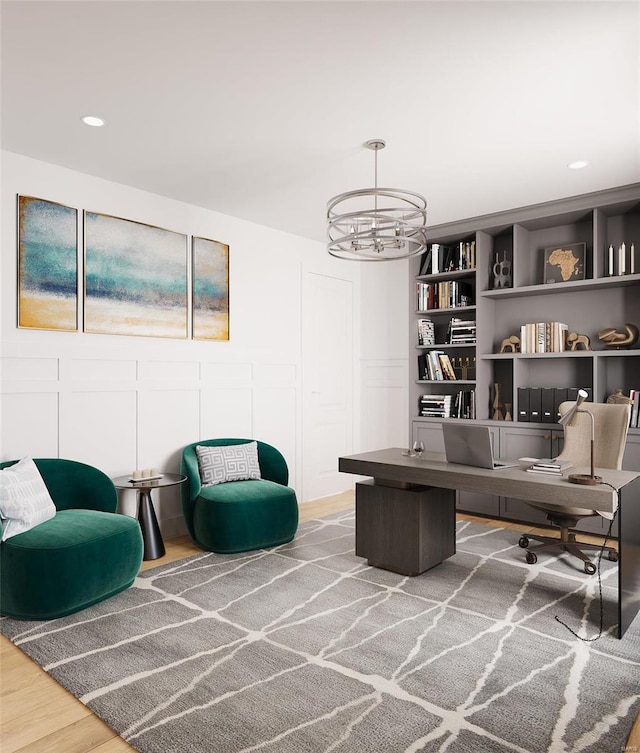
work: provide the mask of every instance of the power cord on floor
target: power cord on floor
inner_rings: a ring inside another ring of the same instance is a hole
[[[595,637],[589,638],[582,637],[555,614],[555,620],[565,627],[571,633],[577,638],[584,642],[592,642],[601,638],[604,628],[604,611],[602,595],[601,560],[609,540],[620,503],[620,491],[615,487],[607,482],[601,481],[600,484],[608,486],[616,492],[617,498],[617,506],[613,516],[609,523],[608,530],[598,553],[597,562],[597,570],[599,594],[599,609],[600,617],[599,632]]]

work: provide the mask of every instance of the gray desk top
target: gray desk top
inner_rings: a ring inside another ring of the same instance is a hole
[[[617,507],[615,492],[607,485],[583,486],[567,482],[568,473],[589,473],[589,468],[572,468],[560,478],[546,475],[527,473],[525,462],[519,467],[496,470],[483,469],[457,464],[447,463],[444,454],[425,452],[421,458],[402,456],[403,448],[389,448],[380,450],[339,458],[339,471],[361,475],[383,480],[435,486],[443,488],[478,492],[519,499],[611,512]],[[640,476],[639,472],[596,469],[596,474],[619,490]]]

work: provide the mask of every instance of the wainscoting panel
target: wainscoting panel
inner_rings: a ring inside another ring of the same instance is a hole
[[[3,383],[12,380],[37,380],[42,381],[53,380],[57,380],[58,376],[58,358],[20,357],[4,357],[2,360],[2,369],[1,374]]]
[[[195,361],[164,361],[140,360],[138,364],[138,378],[143,381],[155,380],[168,381],[199,380],[199,363]]]
[[[138,444],[137,453],[139,468],[158,467],[163,471],[172,472],[179,472],[182,449],[185,445],[198,439],[199,429],[199,390],[150,390],[138,392]]]
[[[200,416],[200,438],[233,437],[244,437],[251,438],[253,433],[252,422],[252,392],[250,387],[243,387],[235,388],[228,386],[223,386],[212,388],[206,384],[201,391]]]
[[[58,457],[58,394],[54,392],[39,393],[35,392],[4,392],[1,397],[0,445],[3,454],[1,460],[18,459],[27,455],[34,457]]]
[[[90,359],[70,359],[67,363],[63,362],[64,372],[60,377],[75,380],[108,381],[123,380],[136,380],[136,360]]]
[[[96,466],[112,477],[130,472],[136,466],[131,463],[135,457],[136,437],[136,391],[94,391],[84,390],[66,392],[60,395],[60,457],[70,458]]]
[[[297,477],[296,457],[296,391],[294,387],[274,388],[257,386],[253,389],[253,437],[266,442],[278,448],[285,458],[289,468],[290,484],[296,484]]]
[[[201,372],[201,380],[204,382],[214,382],[218,384],[223,384],[236,385],[243,384],[250,385],[252,378],[252,364],[246,363],[236,363],[202,362],[200,370]]]

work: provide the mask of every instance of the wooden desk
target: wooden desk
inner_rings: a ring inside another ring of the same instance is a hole
[[[369,564],[409,575],[416,575],[438,564],[455,553],[455,490],[483,492],[494,495],[609,512],[616,508],[616,492],[607,485],[583,486],[569,483],[566,478],[526,473],[521,467],[492,470],[447,463],[443,454],[425,453],[421,458],[403,456],[401,448],[389,448],[372,452],[339,458],[339,471],[370,477],[374,480],[356,483],[356,554],[367,558]],[[640,610],[640,472],[596,469],[597,474],[619,491],[618,638],[622,636]],[[571,471],[589,473],[589,469],[576,468]]]

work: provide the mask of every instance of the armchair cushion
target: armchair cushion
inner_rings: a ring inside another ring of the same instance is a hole
[[[261,479],[258,455],[257,442],[253,441],[241,444],[222,446],[197,445],[195,449],[197,454],[200,477],[203,487],[234,481]]]
[[[56,512],[56,508],[42,477],[34,461],[29,457],[25,457],[15,464],[0,471],[0,518],[2,518],[2,541],[24,532],[54,517]]]

